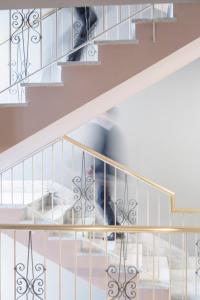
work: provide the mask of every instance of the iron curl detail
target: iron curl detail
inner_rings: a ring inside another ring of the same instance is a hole
[[[138,274],[138,272],[135,266],[129,266],[125,268],[118,267],[113,265],[112,265],[107,268],[106,272],[108,276],[109,279],[108,284],[108,295],[112,300],[117,299],[121,300],[123,299],[127,299],[131,300],[136,298],[136,283],[135,281]]]
[[[33,256],[32,241],[32,235],[29,231],[28,248],[27,261],[26,265],[23,263],[18,263],[14,268],[16,276],[16,300],[24,298],[24,299],[28,299],[29,295],[30,295],[35,299],[43,300],[44,290],[44,281],[42,277],[46,271],[46,269],[43,264],[39,263],[34,266]]]

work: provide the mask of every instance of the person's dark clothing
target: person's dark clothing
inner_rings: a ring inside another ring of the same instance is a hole
[[[93,8],[89,7],[76,7],[75,9],[80,21],[81,21],[82,24],[80,32],[75,43],[74,48],[76,48],[80,46],[82,44],[86,42],[89,38],[91,31],[94,27],[94,26],[97,22],[97,16]],[[80,49],[73,53],[69,55],[68,60],[69,61],[80,61],[83,49],[84,48],[80,48]]]
[[[97,201],[99,205],[103,212],[106,211],[106,215],[107,221],[109,225],[120,225],[116,220],[113,208],[111,196],[111,188],[115,171],[113,167],[105,163],[101,160],[95,158],[95,176],[97,184]],[[116,125],[111,125],[110,128],[106,128],[97,124],[94,124],[95,128],[94,131],[98,138],[98,142],[94,147],[96,151],[102,154],[107,157],[120,162],[120,143],[122,141],[119,129]]]

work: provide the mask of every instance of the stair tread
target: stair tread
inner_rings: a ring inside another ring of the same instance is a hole
[[[177,22],[177,18],[175,17],[169,18],[171,17],[159,17],[157,18],[145,18],[147,19],[143,18],[144,19],[140,18],[132,19],[132,23],[150,23],[154,22],[159,23],[172,23]]]
[[[31,83],[21,83],[21,86],[24,87],[60,87],[64,86],[64,83],[62,82],[31,82],[33,83],[29,82]]]
[[[102,64],[99,62],[101,61],[67,61],[65,62],[58,62],[57,65],[62,66],[70,66],[74,67],[77,66],[91,66],[95,65],[94,66]]]
[[[105,44],[109,44],[113,45],[117,44],[121,45],[119,44],[130,44],[137,45],[139,42],[139,40],[135,39],[114,40],[105,40],[101,39],[103,40],[97,40],[96,39],[95,44],[100,44],[98,45]]]

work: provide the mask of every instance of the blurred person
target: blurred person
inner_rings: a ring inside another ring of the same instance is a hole
[[[75,7],[76,12],[81,23],[82,24],[80,32],[75,43],[74,48],[76,48],[87,41],[91,32],[96,24],[98,19],[96,14],[93,8],[91,7]],[[76,51],[68,56],[68,61],[80,61],[82,53],[84,48],[80,48],[80,49]]]
[[[125,155],[123,147],[124,143],[123,140],[123,136],[119,127],[116,122],[117,109],[112,109],[92,121],[91,120],[92,128],[92,140],[96,142],[94,142],[93,149],[98,152],[107,157],[120,163],[124,163],[124,159]],[[108,225],[120,225],[116,218],[112,204],[111,193],[114,180],[115,172],[115,168],[110,165],[106,164],[102,161],[98,159],[95,159],[95,177],[97,189],[97,202],[103,213],[105,212]],[[115,239],[115,233],[111,233],[107,239],[111,241]],[[116,233],[116,238],[123,238],[125,234],[121,233]],[[92,174],[94,167],[91,167],[90,173]]]

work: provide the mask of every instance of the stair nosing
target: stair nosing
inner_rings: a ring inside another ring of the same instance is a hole
[[[135,40],[97,40],[96,39],[95,44],[102,45],[107,45],[111,44],[110,45],[114,44],[115,45],[120,44],[118,45],[123,44],[131,44],[135,45],[139,44],[139,40],[137,39],[133,39]]]
[[[67,66],[77,67],[78,66],[94,66],[99,65],[102,63],[99,61],[93,61],[95,62],[91,61],[87,62],[81,61],[67,61],[65,62],[58,62],[57,65],[60,66],[64,67]]]
[[[7,108],[11,107],[9,108],[16,107],[27,107],[28,106],[28,102],[16,103],[10,103],[12,102],[8,103],[4,102],[6,103],[0,103],[0,108]]]
[[[64,86],[64,82],[44,82],[46,83],[40,82],[36,82],[32,83],[21,83],[21,86],[24,87],[60,87]]]
[[[162,18],[148,19],[133,19],[131,20],[133,24],[134,23],[153,23],[151,22],[160,23],[172,23],[177,22],[177,18],[175,17],[171,18],[167,17],[166,18]]]

